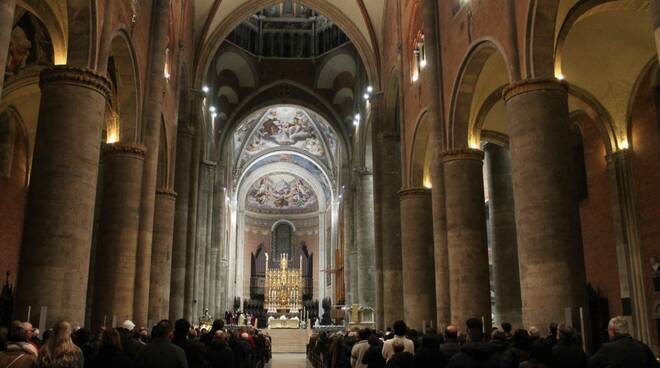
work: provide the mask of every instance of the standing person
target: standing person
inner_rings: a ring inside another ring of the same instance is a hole
[[[571,326],[559,325],[557,331],[557,336],[558,342],[552,349],[552,354],[558,366],[565,368],[587,368],[587,357],[580,344],[575,330]]]
[[[532,346],[530,353],[530,359],[520,364],[519,368],[551,368],[558,367],[553,357],[551,345],[546,341],[537,340]]]
[[[394,341],[392,345],[393,353],[390,359],[386,362],[385,368],[413,368],[415,367],[413,354],[405,351],[405,347],[402,341]]]
[[[133,361],[135,360],[141,348],[143,347],[141,343],[136,340],[133,335],[133,331],[135,328],[135,324],[130,320],[126,320],[120,325],[122,326],[116,328],[119,334],[120,334],[122,349],[129,357]]]
[[[647,345],[631,337],[629,331],[628,322],[623,316],[617,316],[610,320],[608,326],[608,334],[611,341],[602,345],[596,354],[589,359],[589,368],[605,368],[609,367],[626,368],[656,368],[660,366],[653,353]]]
[[[133,368],[133,364],[129,357],[121,349],[121,341],[120,336],[117,330],[113,328],[109,328],[103,331],[101,342],[101,346],[98,352],[90,358],[86,367],[89,368]]]
[[[400,320],[393,323],[394,337],[384,342],[383,346],[382,355],[387,362],[394,354],[393,346],[394,342],[399,342],[404,346],[404,351],[413,354],[415,353],[413,341],[405,337],[408,328],[404,321]]]
[[[52,333],[49,337],[45,344],[40,350],[38,358],[38,364],[40,368],[83,368],[84,364],[84,357],[82,351],[73,342],[71,338],[72,332],[72,328],[69,322],[63,321],[58,321],[55,326]]]
[[[198,341],[190,339],[188,337],[191,326],[187,320],[183,319],[179,319],[175,323],[173,343],[179,347],[185,352],[187,363],[189,368],[202,368],[205,364],[204,356],[206,348],[203,344]]]
[[[414,364],[415,368],[439,368],[444,367],[445,363],[444,357],[442,353],[439,349],[440,343],[438,336],[434,335],[426,335],[422,337],[421,347],[419,351],[417,351],[414,357]]]
[[[548,330],[548,334],[545,339],[545,341],[551,348],[555,346],[557,344],[558,340],[558,324],[555,322],[551,322],[549,325]]]
[[[461,351],[452,357],[448,364],[448,368],[500,368],[500,363],[495,350],[492,346],[484,342],[483,325],[482,321],[477,318],[471,318],[466,322],[467,328],[467,336],[468,340],[466,344],[461,347]]]
[[[379,337],[375,334],[373,334],[369,337],[368,342],[369,348],[365,353],[362,362],[368,368],[385,368],[385,360],[382,355],[382,347],[383,343]]]
[[[225,325],[224,321],[221,319],[215,319],[212,324],[212,326],[209,332],[201,337],[200,340],[204,345],[208,346],[213,342],[215,341],[216,332],[220,330],[221,332],[224,328],[224,324]]]
[[[233,360],[233,352],[229,347],[224,333],[220,330],[217,330],[214,335],[214,338],[210,344],[206,353],[206,359],[208,360],[210,368],[233,368],[234,365]]]
[[[25,350],[19,343],[21,341],[25,339],[25,332],[22,326],[14,324],[8,334],[7,339],[8,341],[3,351],[0,351],[0,367],[4,368],[8,367],[15,368],[37,368],[37,361],[36,357]]]
[[[173,329],[170,320],[162,320],[152,329],[152,339],[138,354],[135,364],[135,368],[188,368],[184,351],[179,347],[171,343],[173,336]]]
[[[359,341],[355,343],[351,351],[351,368],[367,368],[366,365],[362,361],[365,354],[369,348],[368,340],[372,332],[366,328],[359,330],[358,335]]]
[[[458,330],[457,326],[453,325],[448,325],[445,329],[444,336],[445,334],[445,343],[441,344],[439,349],[443,356],[445,362],[447,362],[456,354],[460,351],[460,346],[458,342]]]
[[[530,355],[531,346],[530,337],[527,331],[522,329],[517,329],[514,333],[512,340],[512,344],[502,356],[502,368],[516,368],[520,366],[520,364],[528,360]]]

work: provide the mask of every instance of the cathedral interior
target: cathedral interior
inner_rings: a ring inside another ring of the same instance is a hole
[[[208,316],[223,318],[228,311],[249,311],[264,323],[269,314],[320,318],[328,304],[332,315],[321,322],[339,324],[351,306],[373,313],[368,322],[383,330],[402,318],[416,330],[463,324],[470,317],[479,317],[488,328],[508,322],[517,327],[546,326],[553,321],[577,326],[590,350],[602,345],[610,317],[623,316],[631,322],[632,336],[660,352],[660,75],[660,1],[636,0],[0,0],[0,222],[1,326],[17,318],[40,326],[64,319],[78,326],[114,326],[127,319],[146,327],[163,319],[199,321]]]

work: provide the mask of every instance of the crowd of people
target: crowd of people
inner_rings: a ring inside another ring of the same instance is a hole
[[[368,329],[354,330],[330,334],[323,332],[313,335],[309,342],[307,356],[313,368],[643,368],[660,367],[660,364],[649,347],[630,336],[627,320],[621,316],[610,320],[608,327],[609,341],[590,357],[584,352],[580,337],[572,327],[551,323],[546,334],[535,328],[512,330],[512,326],[504,322],[500,328],[494,328],[487,334],[480,319],[468,319],[462,334],[457,326],[447,326],[441,334],[432,331],[422,335],[407,327],[404,321],[395,322],[392,329],[382,333]]]
[[[74,328],[66,321],[57,322],[53,328],[44,332],[42,336],[29,322],[14,321],[9,328],[0,328],[0,368],[263,368],[271,359],[271,341],[269,336],[253,328],[247,326],[227,331],[222,318],[214,321],[209,331],[193,327],[186,319],[180,319],[173,323],[168,320],[159,321],[149,332],[146,328],[138,328],[129,319],[116,328],[101,328],[97,334],[85,328]]]

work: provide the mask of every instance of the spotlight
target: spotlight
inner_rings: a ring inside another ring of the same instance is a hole
[[[418,73],[414,73],[412,77],[412,81],[415,82],[417,82],[419,78],[419,77]]]
[[[202,90],[204,93],[208,93],[210,89],[209,88],[209,87],[205,85],[202,88]]]
[[[358,121],[358,123],[361,119],[361,114],[359,113],[357,113],[354,118],[354,120]]]
[[[210,106],[209,109],[210,112],[215,113],[216,111],[216,107],[214,106]]]
[[[370,96],[368,93],[365,93],[363,96],[364,99],[367,100],[371,97]]]
[[[373,92],[373,88],[372,86],[368,86],[367,89],[367,93],[371,93]]]
[[[423,58],[420,62],[420,66],[421,68],[425,68],[427,64],[427,61],[424,59]]]

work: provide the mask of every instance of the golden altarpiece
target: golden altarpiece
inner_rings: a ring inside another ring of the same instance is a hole
[[[297,313],[302,309],[303,293],[303,284],[302,255],[299,269],[290,269],[288,266],[288,255],[283,252],[280,256],[279,268],[269,268],[269,256],[266,252],[265,287],[264,303],[267,313]]]

